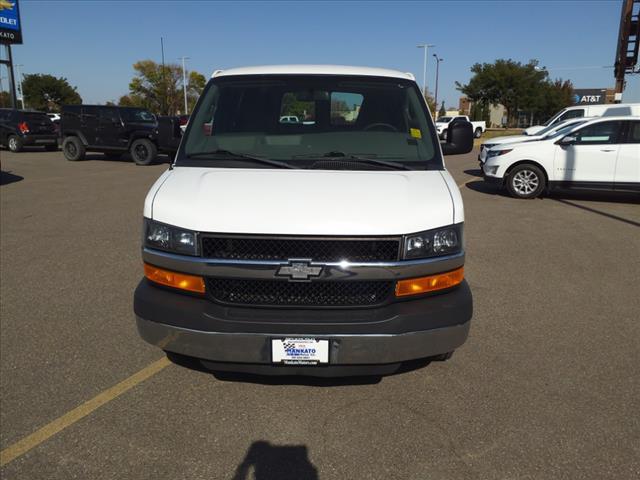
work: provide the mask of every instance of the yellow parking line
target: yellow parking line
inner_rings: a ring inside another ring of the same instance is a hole
[[[166,356],[156,361],[112,387],[106,390],[31,434],[6,448],[0,452],[0,468],[24,454],[66,428],[70,426],[112,400],[161,371],[171,363]]]

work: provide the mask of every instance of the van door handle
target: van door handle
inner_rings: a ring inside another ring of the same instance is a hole
[[[601,149],[602,152],[613,152],[616,150],[614,149]]]

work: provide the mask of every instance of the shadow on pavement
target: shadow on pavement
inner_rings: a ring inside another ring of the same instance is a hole
[[[54,153],[60,150],[46,150],[45,148],[38,146],[34,146],[28,145],[23,147],[19,152],[11,152],[8,148],[4,147],[0,147],[0,151],[5,151],[14,155],[22,155],[28,153]]]
[[[561,200],[568,200],[594,202],[618,203],[635,204],[640,204],[640,193],[617,192],[591,191],[561,190],[555,190],[546,195],[548,198],[559,201]]]
[[[482,180],[473,180],[475,181],[470,181],[464,184],[465,187],[469,189],[477,192],[486,194],[491,195],[504,196],[508,196],[504,190],[495,185],[490,184]]]
[[[24,179],[24,177],[17,175],[4,171],[0,171],[0,185],[6,185],[12,183],[18,182]]]
[[[557,198],[551,198],[554,200],[563,204],[571,206],[580,209],[593,213],[615,220],[628,224],[633,226],[640,227],[640,223],[629,219],[600,210],[575,203],[568,200]]]
[[[640,194],[614,191],[607,192],[593,191],[583,191],[555,189],[543,195],[538,199],[547,199],[557,201],[580,208],[582,206],[574,204],[568,200],[578,201],[612,203],[640,204]],[[474,180],[464,184],[465,187],[477,192],[491,195],[495,195],[512,198],[505,189],[481,180]],[[600,213],[599,211],[585,207],[586,210],[594,210],[594,213]],[[471,173],[471,170],[465,173]]]
[[[479,168],[477,169],[472,169],[464,170],[464,173],[473,176],[482,178],[482,172]]]
[[[303,445],[291,445],[279,446],[273,445],[266,441],[255,441],[250,446],[243,460],[234,472],[233,480],[247,480],[251,479],[260,480],[315,480],[319,478],[317,469],[310,461],[307,447]]]

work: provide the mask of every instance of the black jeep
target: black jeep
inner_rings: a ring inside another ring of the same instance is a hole
[[[148,165],[154,162],[158,153],[174,154],[178,150],[181,134],[177,117],[158,117],[143,108],[85,105],[63,106],[60,127],[60,133],[62,140],[62,149],[67,160],[75,161],[83,159],[86,152],[101,152],[108,156],[119,156],[128,152],[137,165]]]
[[[55,127],[45,112],[20,110],[12,109],[0,109],[0,144],[7,147],[13,152],[18,152],[22,150],[24,146],[42,146],[49,151],[57,150],[58,146]]]

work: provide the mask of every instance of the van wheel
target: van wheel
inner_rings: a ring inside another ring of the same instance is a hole
[[[10,151],[15,152],[20,152],[23,148],[23,143],[21,139],[17,136],[15,135],[11,135],[8,140],[8,147]]]
[[[157,155],[157,146],[147,139],[138,139],[133,142],[130,149],[130,153],[134,161],[138,165],[150,165],[155,159]]]
[[[85,148],[81,141],[78,137],[70,136],[72,137],[66,137],[63,142],[62,147],[63,152],[66,159],[70,161],[78,161],[83,159],[85,155]]]
[[[474,133],[474,137],[476,138],[480,138],[482,134],[482,129],[479,127],[475,129]]]
[[[545,188],[546,182],[545,177],[541,169],[534,165],[530,164],[523,164],[515,167],[509,174],[507,182],[507,188],[509,192],[513,197],[525,199],[535,198],[541,194]]]

